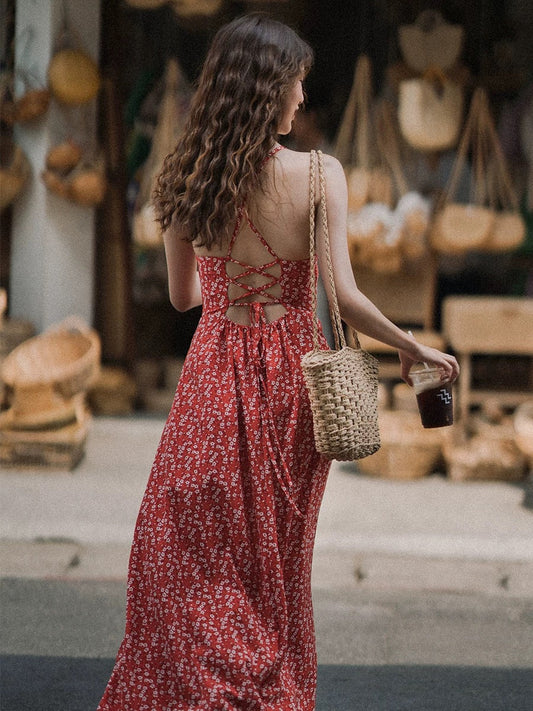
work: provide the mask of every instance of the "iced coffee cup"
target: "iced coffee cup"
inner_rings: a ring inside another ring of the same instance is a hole
[[[452,387],[451,382],[442,382],[440,372],[438,368],[423,365],[416,366],[409,372],[416,396],[422,424],[424,428],[434,428],[453,425],[453,410]]]

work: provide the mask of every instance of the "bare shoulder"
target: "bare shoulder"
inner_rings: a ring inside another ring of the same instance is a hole
[[[278,154],[280,163],[285,173],[294,175],[300,173],[309,173],[310,152],[303,152],[286,149]],[[344,170],[339,160],[331,155],[327,154],[323,154],[323,163],[326,174],[326,176],[333,180],[345,180]]]
[[[330,177],[335,180],[340,180],[341,182],[345,182],[345,174],[343,166],[337,158],[329,154],[323,154],[323,160],[324,168],[327,177]]]

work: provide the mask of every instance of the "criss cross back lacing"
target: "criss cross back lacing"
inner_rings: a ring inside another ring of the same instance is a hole
[[[264,317],[263,306],[279,305],[284,306],[280,293],[272,293],[272,289],[279,286],[281,271],[281,259],[272,248],[255,225],[243,204],[238,209],[237,219],[229,245],[225,261],[237,266],[239,270],[236,274],[231,274],[226,267],[226,272],[228,280],[228,313],[232,307],[247,307],[249,311],[250,323],[255,323],[259,314]],[[257,265],[252,265],[233,256],[233,250],[238,236],[245,220],[253,235],[255,235],[270,256],[270,260]],[[249,284],[245,280],[255,274],[265,281],[258,284]],[[271,150],[263,163],[263,165],[274,155],[284,147],[278,146]],[[242,292],[230,298],[229,291],[231,286]]]

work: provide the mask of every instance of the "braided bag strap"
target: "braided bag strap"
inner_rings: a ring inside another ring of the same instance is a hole
[[[318,166],[319,196],[319,208],[325,247],[328,283],[330,292],[330,312],[335,345],[335,351],[347,346],[339,308],[334,278],[328,224],[325,186],[326,186],[322,151],[311,150],[310,154],[309,175],[309,234],[310,256],[310,285],[312,297],[311,304],[314,316],[313,323],[313,350],[319,350],[318,337],[317,286],[315,267],[316,243],[315,199],[316,193],[316,166]],[[357,333],[353,330],[356,347],[360,348]]]

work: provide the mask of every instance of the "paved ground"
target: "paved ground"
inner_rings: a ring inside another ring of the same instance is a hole
[[[313,584],[319,665],[318,711],[532,711],[533,687],[533,498],[530,480],[519,485],[500,483],[451,483],[439,475],[408,483],[361,477],[352,465],[333,465],[317,532]],[[126,567],[131,533],[162,423],[161,419],[95,419],[84,460],[74,472],[10,471],[1,472],[2,502],[0,533],[2,616],[2,711],[94,711],[110,672],[123,629]]]

